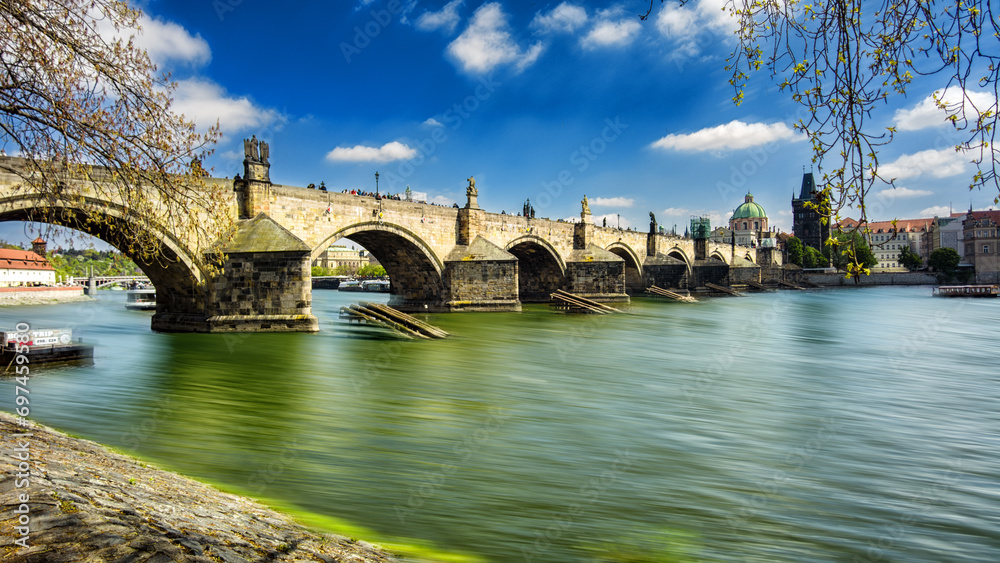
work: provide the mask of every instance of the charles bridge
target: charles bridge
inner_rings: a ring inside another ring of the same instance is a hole
[[[482,311],[518,311],[524,302],[545,302],[557,288],[602,302],[620,302],[652,285],[667,288],[696,288],[708,282],[723,284],[766,281],[781,274],[780,257],[771,248],[749,248],[656,232],[655,222],[647,233],[593,225],[586,200],[578,223],[486,212],[478,206],[474,179],[470,178],[465,207],[457,208],[272,184],[268,149],[254,140],[245,144],[244,174],[233,179],[205,178],[205,187],[227,194],[228,204],[190,210],[207,223],[217,214],[230,214],[236,226],[232,233],[206,231],[197,237],[171,231],[170,225],[143,224],[161,243],[163,259],[138,263],[157,289],[157,309],[151,323],[154,330],[192,332],[316,331],[319,324],[311,312],[310,261],[342,237],[359,243],[381,262],[391,278],[390,305],[407,312]],[[0,156],[0,220],[35,220],[41,208],[59,210],[55,217],[76,217],[64,222],[129,253],[113,223],[139,221],[120,200],[86,181],[68,184],[77,196],[54,200],[42,198],[25,189],[18,171],[25,170],[23,159]],[[221,251],[225,257],[221,268],[208,267],[207,255]],[[112,221],[92,223],[79,219],[97,212]]]

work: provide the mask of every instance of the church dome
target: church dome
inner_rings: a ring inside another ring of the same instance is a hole
[[[765,210],[758,204],[753,201],[753,197],[749,192],[745,197],[745,202],[736,208],[730,220],[754,218],[766,218],[767,216]]]

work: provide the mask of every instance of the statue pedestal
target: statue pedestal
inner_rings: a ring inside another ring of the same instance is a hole
[[[470,209],[479,209],[477,201],[478,195],[467,194],[468,199],[465,208]]]

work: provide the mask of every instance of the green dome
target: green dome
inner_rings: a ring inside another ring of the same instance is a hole
[[[765,210],[758,204],[753,201],[753,196],[748,193],[745,198],[745,202],[736,208],[730,220],[753,218],[766,218],[767,216]]]

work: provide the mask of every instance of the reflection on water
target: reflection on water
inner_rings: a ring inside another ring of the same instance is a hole
[[[65,326],[72,321],[97,345],[95,366],[55,368],[32,379],[32,413],[40,421],[148,456],[189,474],[369,528],[382,537],[414,538],[495,561],[996,561],[1000,550],[1000,437],[1000,377],[996,370],[1000,301],[930,298],[930,288],[872,288],[760,294],[740,299],[717,299],[691,305],[637,299],[626,316],[573,316],[530,305],[521,313],[465,313],[430,317],[453,337],[438,342],[365,337],[336,318],[339,307],[357,296],[327,291],[314,292],[315,314],[322,320],[319,334],[196,335],[151,333],[148,314],[125,311],[120,296],[109,295],[94,304],[1,309],[2,325],[28,320],[35,326]],[[1,406],[12,408],[11,382],[3,381]]]

